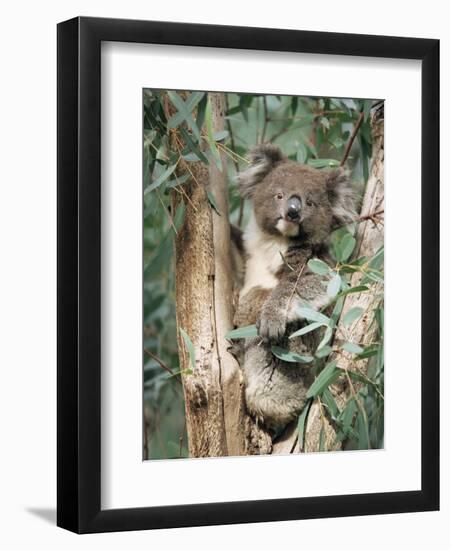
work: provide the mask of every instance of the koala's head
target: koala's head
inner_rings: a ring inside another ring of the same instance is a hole
[[[353,192],[343,169],[329,170],[320,170],[290,160],[283,156],[279,148],[270,144],[264,144],[251,151],[251,162],[249,167],[238,176],[238,184],[242,196],[252,200],[255,218],[260,228],[268,234],[304,240],[314,244],[320,244],[326,240],[333,226],[351,222],[355,218]]]

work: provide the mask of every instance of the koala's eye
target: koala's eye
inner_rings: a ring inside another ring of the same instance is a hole
[[[280,200],[283,199],[283,195],[284,197],[283,193],[279,192],[278,192],[276,196],[276,198]]]

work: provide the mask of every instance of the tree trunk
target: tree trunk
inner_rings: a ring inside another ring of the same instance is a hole
[[[365,191],[360,217],[368,217],[365,221],[360,222],[357,233],[357,245],[354,253],[355,257],[362,256],[372,257],[383,243],[384,235],[382,224],[383,214],[376,218],[369,217],[373,212],[384,212],[384,129],[383,108],[374,113],[372,120],[373,152],[372,157],[371,172]],[[345,300],[339,323],[336,332],[336,338],[359,343],[365,345],[371,343],[376,336],[376,323],[372,323],[374,311],[380,300],[380,284],[372,284],[369,292],[348,295]],[[307,420],[304,439],[304,452],[313,452],[319,450],[320,442],[320,434],[323,427],[325,437],[324,446],[325,450],[337,450],[341,449],[341,443],[336,440],[336,432],[328,420],[319,402],[315,401],[311,406]],[[281,440],[274,445],[273,453],[285,453],[300,452],[297,435],[297,424],[288,427]],[[358,371],[365,375],[367,371],[368,360],[353,361],[351,354],[344,351],[338,355],[330,356],[330,361],[337,358],[340,368]],[[351,394],[346,383],[334,384],[330,389],[338,406],[342,409]],[[346,312],[354,306],[360,306],[366,313],[349,327],[344,327],[342,319]],[[351,280],[351,286],[358,286],[362,274],[355,273]],[[357,390],[357,384],[353,383]]]
[[[173,198],[174,213],[184,198],[186,210],[184,220],[175,237],[177,326],[186,332],[193,344],[195,352],[195,363],[192,374],[182,375],[185,400],[186,421],[190,457],[227,456],[247,454],[256,447],[263,453],[270,451],[270,438],[256,426],[245,410],[243,381],[237,361],[228,351],[228,343],[224,335],[232,328],[234,284],[231,261],[230,227],[228,213],[228,183],[225,159],[222,155],[222,171],[212,158],[207,168],[202,162],[190,163],[180,162],[180,173],[190,172],[192,177],[183,186],[185,197],[175,192]],[[225,95],[218,93],[209,93],[208,98],[211,105],[213,131],[218,132],[224,129]],[[178,334],[178,344],[180,352],[180,367],[182,371],[191,368],[191,356],[179,329]],[[172,133],[172,145],[179,150],[184,146],[181,137]],[[173,109],[167,101],[166,108],[167,116],[173,114]],[[217,207],[217,213],[211,205],[208,193]]]

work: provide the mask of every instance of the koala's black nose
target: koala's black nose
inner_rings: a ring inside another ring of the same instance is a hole
[[[300,218],[301,202],[300,198],[296,196],[293,196],[288,199],[287,204],[286,217],[293,221],[297,221]]]

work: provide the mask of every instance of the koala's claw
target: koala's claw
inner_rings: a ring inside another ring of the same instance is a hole
[[[272,317],[262,314],[260,318],[256,324],[260,336],[264,339],[270,341],[279,341],[284,335],[286,331],[286,321],[279,316],[277,317]]]

